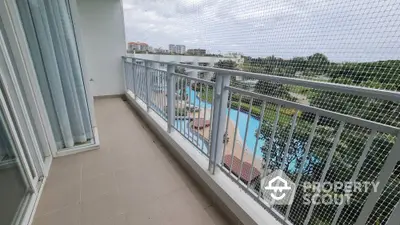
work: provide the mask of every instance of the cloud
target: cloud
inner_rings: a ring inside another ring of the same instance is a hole
[[[264,56],[273,55],[285,58],[296,56],[306,56],[318,52],[326,54],[333,61],[367,61],[383,59],[400,59],[400,33],[398,24],[400,23],[400,3],[396,0],[388,0],[384,1],[368,0],[349,1],[341,0],[123,0],[127,41],[144,41],[155,47],[162,47],[167,48],[168,44],[184,44],[189,48],[205,48],[210,52],[241,52],[253,56]]]

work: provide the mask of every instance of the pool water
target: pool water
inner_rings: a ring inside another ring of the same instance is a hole
[[[254,152],[256,141],[256,133],[259,127],[260,122],[257,118],[250,116],[246,141],[246,147],[249,151]],[[242,141],[244,141],[245,134],[246,128],[247,120],[249,116],[248,114],[243,112],[239,112],[235,109],[231,109],[229,115],[230,118],[236,126],[237,117],[239,114],[238,127],[238,131]],[[186,90],[186,94],[187,92],[190,99],[190,104],[197,106],[200,104],[200,108],[211,108],[211,104],[205,101],[203,101],[197,96],[197,92],[187,87]],[[256,156],[262,156],[261,147],[265,145],[265,140],[261,139],[258,142],[256,152]],[[228,110],[227,108],[226,114],[228,114]],[[233,137],[229,138],[233,141]]]
[[[245,145],[246,149],[253,153],[255,148],[256,142],[256,133],[260,125],[260,122],[257,118],[250,116],[246,141]],[[230,109],[229,117],[233,122],[236,126],[236,120],[239,115],[238,124],[238,131],[242,142],[246,134],[246,128],[247,120],[249,116],[247,113],[241,112],[235,109]],[[190,100],[190,104],[203,108],[211,109],[212,104],[202,100],[197,96],[197,92],[192,90],[187,86],[186,91]],[[259,139],[255,153],[258,158],[262,158],[262,153],[261,149],[265,144],[269,140]],[[315,164],[321,161],[316,155],[311,156],[311,160],[309,159],[306,160],[306,166],[311,162]],[[292,173],[296,171],[296,160],[293,160],[288,167],[288,171]],[[188,120],[178,122],[184,126],[188,127]],[[186,130],[186,137],[193,135]],[[199,137],[199,143],[202,143],[202,139],[203,138]],[[203,152],[206,151],[205,143]],[[305,151],[304,150],[304,146],[300,147]],[[229,138],[233,141],[233,137]],[[228,108],[226,112],[228,115]],[[232,151],[229,148],[228,151]],[[196,140],[197,135],[195,135]]]

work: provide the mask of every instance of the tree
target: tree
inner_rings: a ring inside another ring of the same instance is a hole
[[[237,70],[237,63],[231,60],[221,60],[223,61],[218,61],[214,66],[214,67],[227,69],[236,70]]]
[[[296,99],[290,96],[288,87],[280,83],[273,82],[264,80],[260,80],[256,83],[255,88],[255,92],[266,95],[274,97],[283,98],[283,99],[295,101]]]
[[[311,142],[309,154],[304,155],[315,114],[308,112],[302,112],[298,118],[292,141],[288,144],[288,135],[290,131],[290,123],[279,121],[275,137],[269,150],[269,145],[272,134],[272,121],[266,122],[262,125],[261,138],[266,141],[262,149],[264,166],[268,160],[268,170],[274,170],[283,167],[285,171],[291,178],[295,178],[299,173],[301,160],[306,156],[306,163],[302,173],[302,179],[310,181],[319,181],[322,172],[340,122],[331,118],[320,117],[313,141]],[[306,58],[294,58],[290,60],[280,60],[274,56],[266,59],[247,59],[246,63],[261,71],[265,68],[273,68],[271,73],[275,75],[288,76],[293,68],[297,69],[301,67],[316,75],[326,74],[330,78],[328,82],[400,91],[400,80],[398,76],[400,61],[387,61],[367,63],[331,63],[326,56],[320,53],[316,53]],[[357,96],[357,93],[351,94],[339,92],[311,89],[307,94],[311,106],[389,125],[400,127],[400,103]],[[371,131],[365,128],[346,123],[338,145],[335,151],[327,172],[326,181],[330,182],[350,180],[369,136]],[[378,133],[373,142],[358,177],[359,181],[375,181],[396,139],[393,135]],[[290,97],[289,90],[285,85],[266,81],[259,81],[255,88],[257,92],[267,95],[280,98]],[[369,193],[354,196],[350,205],[345,207],[343,213],[350,215],[345,221],[339,220],[339,224],[351,224],[355,222]],[[309,224],[329,223],[330,212],[335,213],[335,206],[317,206],[314,213],[315,217]],[[379,205],[391,205],[399,200],[400,196],[387,191],[388,196],[379,200]],[[295,224],[301,224],[305,221],[302,216],[290,215],[290,220]],[[375,221],[384,222],[388,218],[390,210],[381,213],[383,218],[371,218]],[[391,178],[393,190],[400,183],[397,179]],[[400,174],[400,163],[393,172],[393,174]],[[295,197],[296,201],[301,201],[301,190]],[[287,156],[285,162],[283,156],[287,148]],[[325,213],[323,217],[318,216],[320,211]],[[299,207],[303,207],[300,203]]]

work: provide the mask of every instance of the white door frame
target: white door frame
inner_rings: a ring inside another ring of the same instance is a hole
[[[55,144],[49,121],[47,115],[44,105],[43,99],[41,95],[34,68],[29,52],[25,35],[23,30],[15,0],[0,0],[0,16],[3,22],[5,33],[5,37],[7,37],[9,46],[13,59],[9,56],[7,60],[8,67],[10,72],[10,76],[3,76],[2,79],[5,84],[6,92],[6,96],[12,104],[12,111],[18,118],[17,122],[21,128],[23,135],[23,143],[28,147],[32,148],[36,154],[32,154],[32,158],[38,166],[39,176],[47,176],[50,166],[52,160],[52,156],[51,152],[56,150]],[[40,151],[38,141],[42,143],[44,147],[43,152],[46,160],[42,160]],[[24,91],[28,106],[26,106],[23,95]],[[21,88],[16,73],[21,80],[22,86]],[[32,113],[33,121],[31,121],[28,113]],[[34,131],[33,126],[36,126],[37,134]],[[14,69],[13,62],[15,63],[16,71]],[[30,111],[26,110],[29,106]],[[7,51],[7,49],[2,50]]]

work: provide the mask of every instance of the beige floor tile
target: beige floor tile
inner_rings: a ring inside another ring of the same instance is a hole
[[[119,214],[119,215],[101,220],[102,221],[95,220],[92,222],[88,221],[90,222],[81,223],[80,225],[127,225],[128,223],[125,214]]]
[[[133,224],[138,225],[146,225],[161,224],[165,224],[164,222],[168,220],[162,206],[158,200],[157,200],[146,203],[140,204],[136,204],[131,207],[127,213],[127,220],[128,224],[133,225]]]
[[[210,225],[214,223],[211,217],[207,214],[205,210],[199,202],[193,201],[193,196],[188,193],[191,192],[187,189],[183,189],[174,192],[169,195],[167,195],[160,199],[160,203],[163,209],[164,217],[168,224],[187,224]]]
[[[36,216],[33,225],[80,225],[80,209],[81,211],[80,205],[72,205],[54,212],[53,213],[41,216]]]
[[[201,191],[182,168],[144,124],[138,116],[134,114],[127,104],[119,98],[95,100],[96,117],[101,139],[101,149],[55,159],[37,211],[34,225],[62,225],[66,224],[71,225],[159,225],[189,225],[196,224],[217,225],[224,224],[224,218],[212,207],[211,202]]]
[[[81,221],[82,224],[97,224],[103,221],[111,220],[116,217],[124,213],[126,211],[122,209],[120,202],[119,203],[117,193],[110,193],[101,196],[89,202],[82,202]]]
[[[229,225],[228,219],[224,216],[222,212],[218,209],[213,206],[210,206],[205,209],[206,212],[210,217],[215,225]]]
[[[109,173],[113,171],[113,166],[111,161],[110,160],[98,161],[92,160],[94,161],[91,161],[82,165],[82,180],[86,180],[100,175]]]
[[[80,183],[79,184],[67,185],[50,185],[46,186],[40,200],[36,213],[37,216],[48,214],[55,211],[59,210],[68,206],[72,206],[80,203],[81,192]]]
[[[113,193],[117,193],[117,186],[116,181],[114,175],[114,173],[110,172],[108,173],[99,175],[92,178],[88,179],[82,181],[82,202],[88,202],[98,198],[99,197],[106,194]]]
[[[69,156],[64,156],[67,157],[64,161],[64,157],[55,158],[52,163],[50,170],[49,176],[46,182],[47,186],[49,186],[57,188],[61,186],[71,185],[75,184],[79,184],[81,181],[82,164],[81,161],[80,156],[74,155]]]

